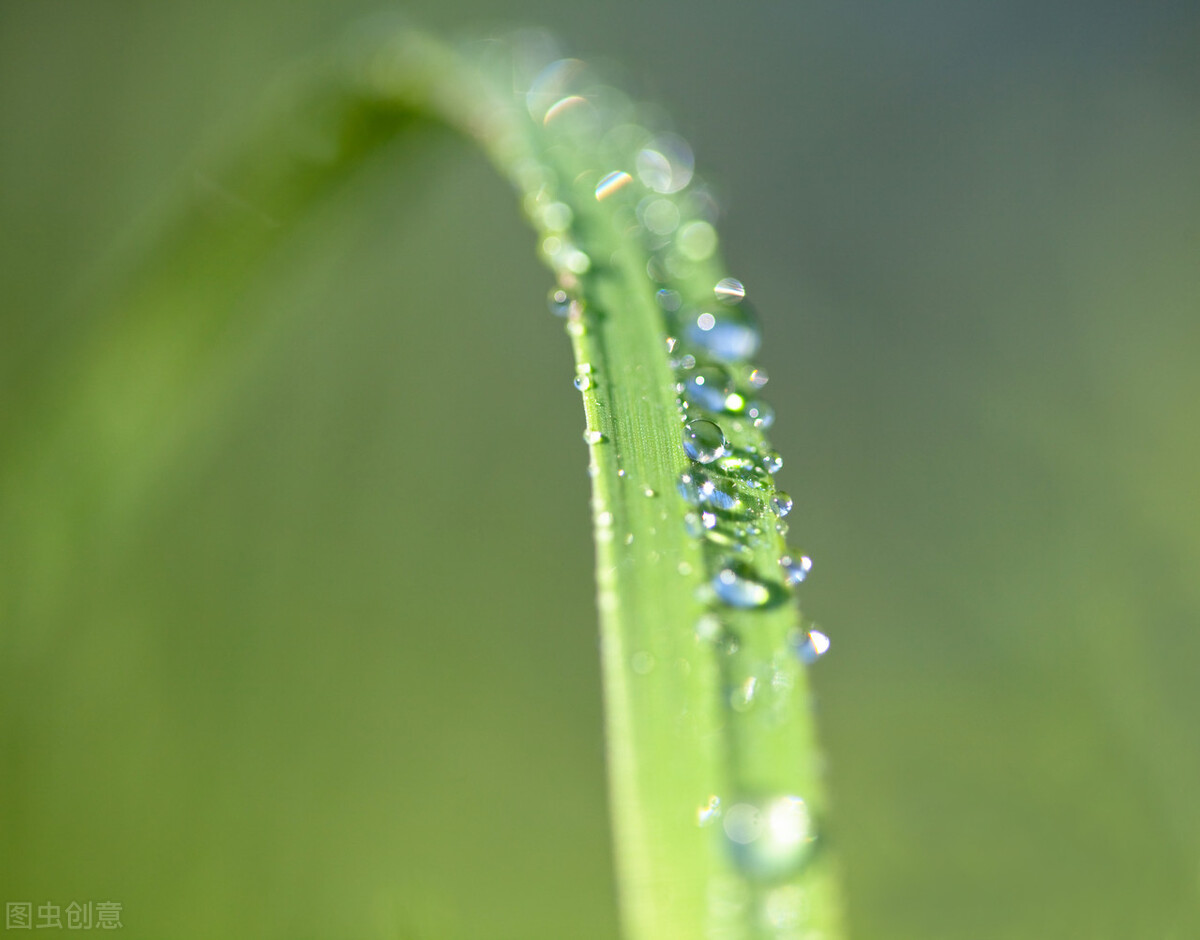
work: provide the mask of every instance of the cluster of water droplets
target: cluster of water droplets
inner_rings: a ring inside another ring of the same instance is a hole
[[[557,276],[547,304],[575,339],[588,331],[584,276],[610,259],[590,255],[565,191],[585,178],[593,199],[611,209],[613,219],[627,237],[640,239],[647,251],[646,276],[665,320],[667,353],[677,384],[681,445],[690,465],[677,482],[688,533],[704,542],[707,573],[704,597],[708,610],[696,626],[696,638],[732,660],[738,655],[740,639],[725,625],[725,617],[784,604],[812,570],[812,560],[798,551],[777,552],[795,504],[773,483],[783,460],[761,437],[775,422],[775,412],[761,396],[768,374],[754,362],[762,343],[758,320],[742,282],[731,277],[702,281],[717,251],[716,206],[708,190],[695,180],[692,148],[677,134],[647,130],[637,109],[612,89],[586,85],[582,62],[562,58],[533,75],[523,104],[551,141],[562,140],[612,163],[560,181],[551,161],[530,159],[517,170],[526,210],[540,234],[540,252]],[[776,885],[806,864],[813,853],[818,831],[807,801],[796,793],[752,793],[711,794],[696,810],[697,825],[720,831],[739,869],[752,879]],[[815,629],[797,629],[773,655],[778,659],[731,682],[727,701],[733,715],[748,713],[791,695],[795,663],[812,664],[829,649],[829,638]],[[781,886],[766,895],[767,921],[783,923],[800,901]],[[588,405],[589,391],[606,378],[582,363],[572,380]],[[657,668],[651,654],[637,651],[630,663],[635,675],[649,675]],[[612,513],[597,505],[598,528],[604,541],[612,540]],[[601,445],[607,437],[588,410],[587,444]],[[681,562],[680,572],[691,575],[691,566]],[[778,562],[764,569],[765,556]],[[645,496],[659,495],[646,485]]]

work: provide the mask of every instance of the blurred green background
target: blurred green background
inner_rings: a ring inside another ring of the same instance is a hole
[[[1200,421],[1200,9],[1193,3],[686,3],[441,2],[407,9],[417,23],[449,35],[527,23],[552,28],[573,54],[619,62],[640,93],[665,103],[724,197],[723,253],[763,313],[783,486],[797,499],[793,536],[818,562],[803,601],[835,643],[814,674],[855,940],[1200,937]],[[424,148],[377,161],[301,226],[238,303],[237,316],[148,480],[86,551],[66,545],[61,565],[30,563],[16,534],[0,535],[0,566],[27,572],[0,601],[0,901],[120,900],[128,937],[614,938],[616,921],[607,828],[583,427],[566,341],[541,299],[550,282],[505,185],[461,143],[433,134]],[[282,69],[323,48],[378,2],[25,2],[2,0],[0,25],[0,427],[13,428],[74,337],[94,322],[97,291],[173,192],[207,185],[202,157],[250,119]]]

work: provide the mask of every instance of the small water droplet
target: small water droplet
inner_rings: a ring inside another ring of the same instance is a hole
[[[768,429],[773,426],[775,419],[775,414],[773,408],[765,402],[761,401],[752,401],[746,407],[746,413],[751,419],[756,428]]]
[[[583,438],[586,443],[590,445],[594,445],[600,443],[604,438],[603,434],[600,431],[592,429],[588,429],[583,432]]]
[[[619,468],[617,472],[618,477],[623,478],[626,474],[625,468]]]
[[[773,475],[779,472],[783,464],[782,458],[776,452],[767,452],[762,455],[761,460],[762,467],[769,473]]]
[[[661,289],[656,292],[656,297],[659,304],[665,311],[672,312],[677,311],[681,305],[682,299],[679,292],[671,289]]]
[[[741,608],[754,608],[766,605],[771,599],[770,589],[753,575],[750,570],[740,563],[729,561],[722,566],[712,580],[713,587],[720,600],[731,606]]]
[[[789,938],[802,936],[791,931],[800,926],[807,912],[807,895],[800,885],[786,884],[773,888],[766,896],[763,903],[763,912],[765,920],[771,927],[780,932],[781,940],[785,936]],[[820,935],[812,932],[804,932],[803,937],[819,940]]]
[[[726,451],[726,440],[721,429],[716,423],[703,419],[696,419],[685,423],[683,434],[683,444],[685,451],[690,458],[702,464],[708,464],[722,457]]]
[[[708,800],[699,807],[697,811],[697,817],[698,825],[702,827],[711,823],[720,816],[721,799],[715,794],[710,796]]]
[[[695,370],[686,380],[685,391],[689,400],[705,410],[717,412],[738,411],[745,402],[734,390],[732,381],[727,371],[718,366],[707,366]]]
[[[707,351],[710,356],[720,362],[728,364],[744,362],[756,354],[761,344],[761,335],[756,318],[748,304],[744,303],[736,307],[723,307],[718,310],[700,312],[685,327],[685,335],[689,341]]]
[[[711,257],[716,250],[718,239],[715,228],[707,221],[700,220],[688,223],[680,228],[675,240],[678,248],[683,257],[692,262],[702,262]]]
[[[592,386],[591,377],[587,374],[578,374],[573,381],[574,387],[581,392],[587,390]]]
[[[793,500],[785,493],[779,492],[771,498],[771,507],[775,514],[781,518],[787,516],[793,508]]]
[[[785,582],[789,585],[796,585],[805,581],[813,566],[812,560],[807,556],[793,556],[789,554],[781,557],[779,563],[784,572]]]
[[[631,182],[633,178],[625,171],[613,171],[602,178],[595,188],[595,198],[599,201],[604,200]]]
[[[703,526],[706,530],[711,530],[715,528],[718,520],[714,513],[706,511],[701,514],[701,519]]]
[[[652,498],[656,495],[656,491],[652,488],[646,485],[643,489],[643,495],[648,498]]]
[[[602,511],[597,514],[596,519],[596,525],[601,528],[611,527],[613,520],[613,514],[609,511]]]
[[[766,371],[760,368],[752,368],[746,378],[747,383],[756,389],[760,389],[768,383],[769,377]]]
[[[757,677],[749,676],[730,694],[730,706],[736,711],[745,713],[754,705],[758,682]]]
[[[719,280],[714,288],[714,293],[718,301],[731,305],[736,305],[746,296],[745,286],[739,280],[729,277]]]
[[[716,643],[720,641],[724,633],[722,622],[714,615],[709,613],[703,615],[699,618],[695,627],[695,634],[697,641],[707,643]]]
[[[796,636],[792,638],[791,643],[796,653],[805,664],[812,664],[829,650],[831,642],[827,635],[816,629],[805,631],[796,631]]]
[[[680,222],[680,214],[678,206],[671,200],[666,198],[657,198],[644,201],[639,207],[638,213],[644,225],[651,233],[661,236],[671,235],[678,227]]]
[[[786,795],[753,802],[738,802],[723,812],[722,825],[738,865],[750,876],[767,880],[775,880],[792,874],[811,857],[817,836],[814,822],[806,802],[798,796]]]
[[[634,652],[631,658],[631,668],[636,674],[643,675],[647,675],[654,669],[655,663],[655,657],[651,653],[644,651]]]
[[[554,288],[549,292],[548,299],[548,306],[551,312],[557,316],[564,317],[568,316],[572,303],[572,299],[566,290],[559,288]]]
[[[679,365],[683,370],[690,370],[694,368],[696,364],[696,360],[693,355],[687,354],[680,358]]]
[[[562,232],[568,230],[573,218],[573,213],[569,206],[562,202],[555,201],[549,203],[541,208],[540,213],[541,222],[546,231]]]
[[[636,157],[636,171],[641,182],[655,192],[666,194],[677,192],[687,186],[693,176],[694,160],[692,151],[687,142],[677,135],[668,133],[659,136],[646,144]]]

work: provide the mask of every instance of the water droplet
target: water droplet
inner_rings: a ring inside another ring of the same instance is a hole
[[[787,516],[793,508],[793,500],[785,493],[779,492],[771,498],[771,507],[775,514],[781,518]]]
[[[724,630],[722,623],[715,615],[708,613],[700,617],[695,627],[695,635],[698,642],[715,643],[721,640]]]
[[[669,235],[678,228],[680,221],[680,211],[674,202],[666,198],[657,198],[643,201],[639,206],[639,215],[646,228],[653,234],[662,236]]]
[[[643,489],[643,495],[648,498],[652,498],[656,495],[656,491],[652,488],[646,485]]]
[[[698,262],[704,261],[711,257],[716,249],[718,238],[715,228],[706,221],[692,221],[681,227],[676,238],[676,245],[680,253],[689,261]]]
[[[741,397],[734,390],[732,382],[726,370],[718,366],[707,366],[696,370],[687,377],[685,390],[689,400],[705,410],[718,412],[739,410],[744,403]]]
[[[683,444],[685,451],[690,458],[702,464],[712,463],[726,453],[726,440],[721,429],[716,423],[703,419],[696,419],[685,423],[683,434]]]
[[[613,514],[609,511],[602,511],[597,514],[596,519],[596,526],[603,528],[611,527],[613,520]]]
[[[712,585],[718,597],[725,603],[731,606],[741,608],[751,608],[765,606],[771,599],[770,589],[760,581],[741,563],[731,561],[724,564],[713,578]]]
[[[711,530],[715,528],[718,520],[715,514],[708,511],[706,511],[701,514],[701,519],[703,526],[706,530]]]
[[[718,281],[714,288],[714,293],[718,301],[730,305],[737,305],[746,295],[744,284],[735,278],[727,277]]]
[[[796,653],[805,664],[811,664],[825,654],[831,646],[831,642],[827,635],[816,629],[805,631],[796,631],[797,635],[792,638],[791,643]]]
[[[636,674],[643,675],[649,674],[653,669],[655,665],[655,657],[651,653],[644,651],[640,651],[633,654],[631,658],[631,668]]]
[[[736,307],[723,307],[718,310],[700,312],[686,325],[685,333],[688,340],[707,351],[712,358],[726,364],[743,362],[753,357],[761,346],[761,334],[756,318],[748,304],[744,303]]]
[[[617,472],[618,477],[624,478],[626,474],[625,468],[619,468]]]
[[[779,472],[783,464],[782,458],[777,453],[771,452],[765,452],[761,458],[761,463],[764,469],[769,473],[773,475]]]
[[[769,377],[765,370],[761,368],[752,368],[749,372],[746,378],[747,383],[756,389],[760,389],[768,383]]]
[[[591,377],[587,374],[579,374],[574,378],[573,383],[575,388],[580,391],[585,391],[591,387]]]
[[[813,819],[805,801],[798,796],[786,795],[760,801],[735,803],[723,813],[722,825],[738,864],[748,875],[766,880],[775,880],[792,874],[811,857],[817,836]]]
[[[666,352],[673,353],[677,344],[677,338],[669,336],[665,340]]]
[[[560,288],[554,288],[549,292],[548,299],[548,306],[551,312],[557,316],[566,317],[570,312],[573,301],[568,292]]]
[[[685,370],[690,370],[694,368],[696,364],[696,360],[693,355],[687,354],[682,357],[679,361],[679,367]]]
[[[662,289],[656,292],[656,297],[660,307],[666,311],[671,312],[677,311],[681,305],[682,299],[679,292],[671,289]]]
[[[631,175],[623,171],[614,171],[603,177],[595,188],[595,198],[599,201],[606,199],[632,181]]]
[[[802,923],[807,911],[807,897],[803,888],[795,884],[786,884],[772,889],[766,896],[763,903],[763,912],[766,923],[779,932],[781,938],[785,936],[782,931],[790,931],[785,935],[790,938],[800,936],[791,932]],[[819,940],[819,934],[807,932],[803,936]]]
[[[758,682],[757,677],[751,676],[734,689],[730,696],[730,706],[736,711],[745,713],[754,705]]]
[[[697,817],[698,825],[702,827],[711,823],[720,816],[721,799],[715,794],[710,796],[708,800],[697,809]]]
[[[813,566],[812,560],[807,556],[799,556],[785,555],[780,558],[779,563],[784,572],[785,582],[789,585],[796,585],[805,581]]]
[[[583,438],[586,443],[590,445],[594,445],[600,443],[604,438],[602,432],[592,429],[588,429],[583,432]]]
[[[573,213],[569,206],[562,202],[555,201],[547,204],[541,208],[539,213],[542,225],[547,231],[562,232],[568,229],[573,219]]]
[[[746,413],[751,419],[755,428],[768,429],[773,426],[775,419],[775,414],[773,408],[765,402],[761,401],[752,401],[746,407]]]
[[[694,160],[692,150],[685,140],[674,134],[663,134],[646,144],[636,157],[636,171],[640,180],[650,189],[659,193],[675,193],[687,186],[693,176]]]

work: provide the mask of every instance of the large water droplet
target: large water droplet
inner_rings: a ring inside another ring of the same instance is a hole
[[[726,562],[718,571],[712,581],[713,588],[720,600],[731,606],[741,608],[754,608],[766,605],[771,599],[771,591],[765,584],[758,580],[750,570],[739,562]]]
[[[794,873],[811,857],[817,837],[814,822],[806,802],[798,796],[785,795],[767,799],[734,803],[723,812],[722,825],[737,863],[749,876],[766,880],[776,880]]]
[[[789,554],[781,557],[779,563],[784,572],[785,582],[789,585],[796,585],[805,581],[813,566],[812,560],[806,556],[793,556]]]
[[[696,419],[686,423],[683,432],[683,444],[685,451],[690,458],[702,464],[712,463],[726,453],[726,440],[720,427],[714,422],[704,419]]]
[[[793,508],[793,500],[786,493],[778,492],[771,499],[771,507],[774,513],[781,518],[787,516]]]
[[[685,327],[686,338],[693,344],[706,350],[711,357],[723,363],[737,363],[746,361],[756,354],[761,344],[761,333],[755,316],[746,302],[736,307],[723,307],[698,313]]]
[[[689,401],[708,411],[718,412],[739,410],[744,403],[742,397],[735,392],[732,381],[726,370],[718,366],[709,366],[697,369],[687,377],[685,390]]]

